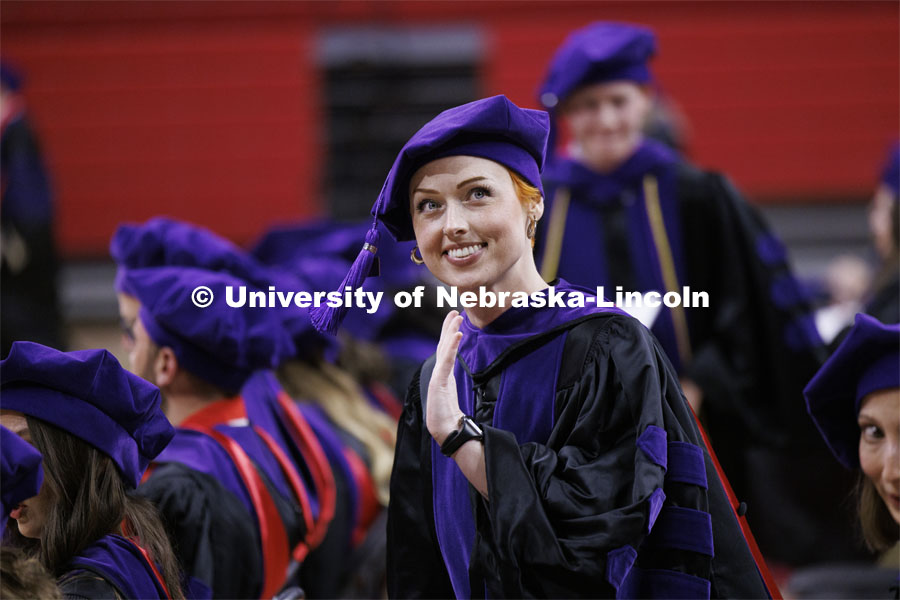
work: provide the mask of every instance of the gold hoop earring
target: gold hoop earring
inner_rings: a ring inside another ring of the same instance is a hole
[[[417,245],[412,250],[410,254],[410,258],[413,263],[417,265],[421,265],[424,264],[424,260],[421,256]]]

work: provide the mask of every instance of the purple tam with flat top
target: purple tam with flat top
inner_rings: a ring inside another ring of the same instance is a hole
[[[134,290],[129,288],[127,274],[130,270],[151,267],[195,267],[211,271],[227,273],[263,290],[273,284],[279,292],[313,291],[313,285],[308,279],[283,269],[265,264],[230,241],[200,226],[164,217],[156,217],[143,224],[123,224],[118,227],[110,243],[110,254],[117,263],[116,290],[135,296]],[[331,338],[320,334],[311,326],[307,309],[293,305],[279,312],[283,319],[283,324],[293,339],[298,353],[304,356],[314,356],[332,349],[336,342]]]
[[[808,412],[834,455],[847,468],[859,467],[859,440],[860,434],[857,418],[862,400],[871,393],[900,387],[900,324],[885,325],[872,317],[861,313],[856,316],[855,324],[841,344],[811,380],[804,390]]]
[[[174,430],[160,408],[161,398],[159,390],[153,385],[124,369],[112,354],[105,350],[90,350],[63,352],[33,342],[15,342],[7,358],[0,362],[0,407],[20,412],[53,425],[75,436],[111,457],[128,485],[136,487],[149,463],[164,449],[174,435]]]
[[[226,271],[249,281],[259,267],[252,258],[233,243],[202,227],[164,217],[155,217],[142,224],[130,223],[119,225],[110,242],[110,254],[119,266],[129,269],[163,266],[195,266],[214,271]]]
[[[552,60],[546,77],[539,92],[542,105],[549,109],[553,109],[573,92],[584,85],[614,81],[632,81],[638,83],[648,83],[652,78],[647,63],[656,52],[656,38],[649,28],[629,24],[609,22],[597,22],[571,33],[557,51]]]
[[[156,267],[130,270],[125,274],[125,283],[141,304],[139,316],[150,337],[157,345],[171,347],[183,368],[229,393],[236,393],[255,370],[274,368],[296,353],[296,348],[284,326],[280,312],[292,308],[254,307],[249,306],[251,292],[269,293],[228,274],[187,267]],[[204,307],[196,306],[195,300],[202,303],[210,298],[205,291],[197,295],[193,294],[200,285],[206,287],[212,294],[211,304]],[[243,287],[243,307],[233,307],[228,305],[229,287],[233,302],[240,302]]]

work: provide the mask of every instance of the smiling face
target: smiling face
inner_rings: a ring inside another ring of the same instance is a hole
[[[900,524],[900,387],[871,393],[863,399],[858,417],[860,432],[859,455],[862,472],[873,482],[878,493],[886,505],[894,521]]]
[[[49,515],[52,504],[51,494],[45,478],[38,495],[27,499],[23,501],[11,511],[10,516],[16,521],[19,532],[25,537],[39,539]],[[27,421],[24,414],[18,411],[0,410],[0,424],[21,437],[27,442],[32,443]]]
[[[602,172],[613,170],[631,156],[642,140],[642,131],[651,107],[649,93],[645,87],[629,81],[615,81],[584,86],[576,91],[562,104],[562,113],[577,148],[577,158],[590,167]]]
[[[491,160],[467,156],[451,156],[427,163],[414,174],[410,181],[410,208],[417,244],[426,265],[433,275],[446,284],[456,286],[462,291],[475,290],[481,285],[492,291],[537,291],[543,284],[535,267],[530,241],[526,234],[529,216],[539,220],[543,210],[542,200],[524,207],[517,196],[511,176],[505,167]]]

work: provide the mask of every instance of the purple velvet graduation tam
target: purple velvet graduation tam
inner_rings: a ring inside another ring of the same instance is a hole
[[[257,260],[270,267],[283,269],[296,275],[316,290],[333,290],[340,283],[359,251],[359,241],[364,238],[370,225],[368,222],[354,223],[340,223],[324,220],[277,226],[268,230],[251,248],[250,253]],[[383,244],[379,248],[380,256],[384,256]]]
[[[162,266],[192,266],[214,271],[224,271],[251,282],[260,274],[265,272],[265,268],[232,242],[217,235],[209,230],[199,226],[163,217],[156,217],[143,224],[123,224],[118,227],[110,242],[110,253],[120,268],[131,269]]]
[[[292,224],[282,224],[271,228],[253,245],[250,252],[255,258],[268,265],[283,265],[292,264],[296,260],[308,255],[324,255],[345,258],[348,264],[354,259],[359,248],[359,239],[364,236],[368,226],[367,222],[353,223],[342,223],[324,219]]]
[[[263,263],[296,270],[318,290],[332,290],[337,288],[359,250],[359,242],[365,235],[370,223],[345,223],[327,220],[317,220],[291,225],[280,225],[271,229],[253,246],[251,253]],[[420,362],[433,353],[437,340],[434,330],[427,326],[427,312],[415,316],[395,306],[393,302],[385,301],[375,313],[358,310],[348,312],[341,327],[354,338],[377,344],[392,360]],[[379,261],[390,266],[376,276],[372,273],[361,285],[364,290],[375,293],[382,292],[390,299],[399,289],[409,290],[418,285],[435,285],[435,280],[427,269],[408,260],[415,242],[398,242],[386,235],[380,235],[378,250]],[[434,325],[439,332],[440,320]]]
[[[195,267],[211,271],[227,273],[265,291],[273,284],[279,292],[315,291],[309,281],[293,272],[266,265],[230,241],[201,226],[157,216],[143,224],[123,224],[118,227],[110,242],[110,253],[119,266],[116,277],[116,290],[135,296],[134,290],[128,288],[127,272],[132,269],[167,266]],[[279,311],[285,327],[293,339],[299,353],[314,355],[332,348],[335,342],[332,338],[319,334],[311,325],[307,309],[293,306]]]
[[[892,146],[886,163],[883,168],[880,181],[892,190],[895,201],[900,199],[900,142],[896,142]]]
[[[309,282],[317,289],[331,290],[338,285],[359,251],[359,241],[364,238],[372,223],[365,222],[347,223],[327,220],[318,220],[290,225],[280,225],[267,231],[249,252],[264,264],[295,271],[299,277]],[[378,274],[377,280],[386,286],[398,288],[413,286],[431,280],[430,273],[408,259],[415,244],[411,241],[397,242],[384,236],[381,230],[377,257],[392,267]],[[369,283],[376,281],[374,273],[370,273]],[[341,266],[335,278],[335,268]],[[378,224],[379,231],[384,225]]]
[[[874,318],[861,313],[856,316],[855,324],[844,340],[804,389],[808,411],[830,449],[840,462],[848,468],[859,467],[858,449],[860,432],[857,421],[861,400],[870,393],[900,387],[900,324],[884,325]]]
[[[415,240],[409,206],[409,182],[414,172],[427,163],[446,156],[467,155],[492,160],[513,170],[532,185],[542,190],[541,173],[546,152],[549,129],[549,116],[544,111],[521,109],[501,94],[459,106],[442,112],[413,135],[400,151],[387,177],[382,190],[372,210],[372,215],[382,221],[397,241]]]
[[[230,393],[236,393],[255,370],[273,368],[296,353],[296,348],[283,323],[279,308],[250,307],[250,293],[263,291],[268,302],[269,293],[229,274],[188,267],[155,267],[130,270],[125,274],[125,282],[141,305],[139,316],[151,339],[158,345],[172,348],[182,367],[188,371]],[[198,286],[204,286],[212,292],[212,304],[201,309],[193,300],[204,301],[209,297],[205,294],[193,295]],[[229,297],[236,303],[244,303],[239,307],[228,306]]]
[[[397,241],[415,240],[409,206],[409,181],[416,170],[431,161],[450,156],[471,156],[492,160],[514,171],[529,183],[543,192],[540,174],[543,168],[549,133],[549,115],[543,111],[519,108],[502,94],[446,110],[425,125],[409,139],[396,158],[371,212],[375,219],[361,251],[339,289],[359,287],[368,275],[373,263],[379,240],[377,221],[381,221]],[[346,312],[345,308],[324,308],[311,310],[313,323],[319,331],[334,333]]]
[[[156,387],[124,369],[112,354],[105,350],[86,350],[66,353],[32,342],[15,342],[7,358],[0,362],[0,408],[18,411],[42,420],[68,432],[110,456],[118,467],[125,481],[136,488],[149,462],[164,449],[174,435],[174,430],[160,408],[161,396]]]
[[[575,31],[562,44],[551,61],[548,73],[540,89],[540,98],[542,105],[549,109],[553,109],[579,87],[589,84],[623,80],[645,83],[652,79],[646,62],[656,53],[656,40],[652,31],[644,27],[623,23],[597,22]]]
[[[4,527],[11,510],[21,502],[38,494],[43,480],[42,457],[39,451],[33,446],[11,431],[4,427],[0,426],[0,533]]]
[[[268,230],[250,252],[263,263],[295,271],[317,290],[333,290],[337,289],[359,251],[360,239],[364,238],[371,223],[346,223],[327,220],[317,220],[309,222],[278,226]],[[361,285],[364,290],[375,293],[383,292],[388,299],[399,289],[408,289],[420,284],[433,283],[429,271],[409,261],[414,242],[397,242],[379,231],[378,258],[391,267],[383,272],[372,272]],[[376,313],[370,314],[363,311],[351,312],[343,323],[344,329],[355,338],[378,343],[382,328],[393,320],[398,311],[392,302],[384,302]],[[384,227],[379,223],[376,227],[380,230]]]

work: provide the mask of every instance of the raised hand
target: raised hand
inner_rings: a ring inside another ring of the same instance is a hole
[[[451,311],[445,318],[436,352],[436,362],[429,385],[426,413],[426,428],[439,445],[449,434],[457,429],[459,419],[463,414],[459,407],[456,382],[453,374],[457,350],[463,334],[459,331],[463,319],[457,311]]]

